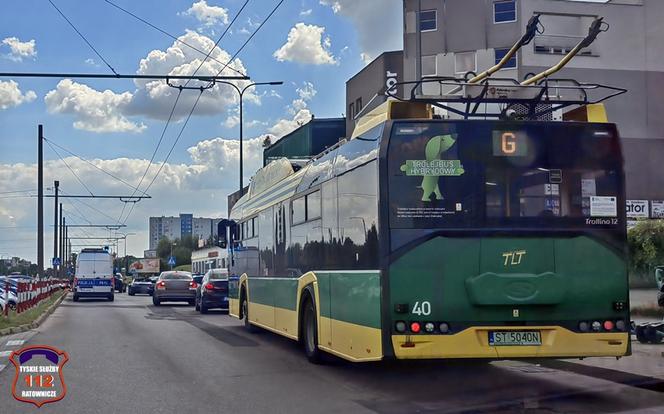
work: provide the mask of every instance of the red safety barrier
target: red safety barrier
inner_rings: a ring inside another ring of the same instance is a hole
[[[17,297],[17,313],[20,313],[39,305],[42,301],[52,296],[55,291],[59,289],[62,284],[64,284],[64,280],[56,279],[51,279],[47,280],[26,282],[18,282],[16,295]],[[10,284],[7,280],[7,286]]]

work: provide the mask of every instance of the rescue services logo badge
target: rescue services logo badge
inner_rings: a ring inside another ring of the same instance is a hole
[[[45,404],[55,402],[64,398],[67,391],[62,371],[63,366],[69,359],[68,354],[53,347],[42,345],[25,347],[12,353],[10,359],[17,371],[12,386],[12,394],[16,400],[34,404],[39,407]]]

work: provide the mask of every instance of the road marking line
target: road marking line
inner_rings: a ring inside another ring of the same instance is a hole
[[[5,365],[1,365],[0,368],[0,373],[6,366]]]
[[[0,353],[0,357],[7,357],[14,351],[3,351],[1,352]]]
[[[7,342],[5,346],[7,347],[14,346],[18,346],[22,345],[25,341],[26,340],[11,340]]]

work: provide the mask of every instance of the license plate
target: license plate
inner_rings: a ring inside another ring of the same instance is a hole
[[[489,346],[534,346],[541,345],[541,333],[538,331],[488,331],[489,339]]]

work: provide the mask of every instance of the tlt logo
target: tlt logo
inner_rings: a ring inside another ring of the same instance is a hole
[[[504,266],[514,266],[519,265],[522,261],[523,257],[528,253],[524,250],[517,250],[519,251],[506,252],[502,254],[504,261]]]

